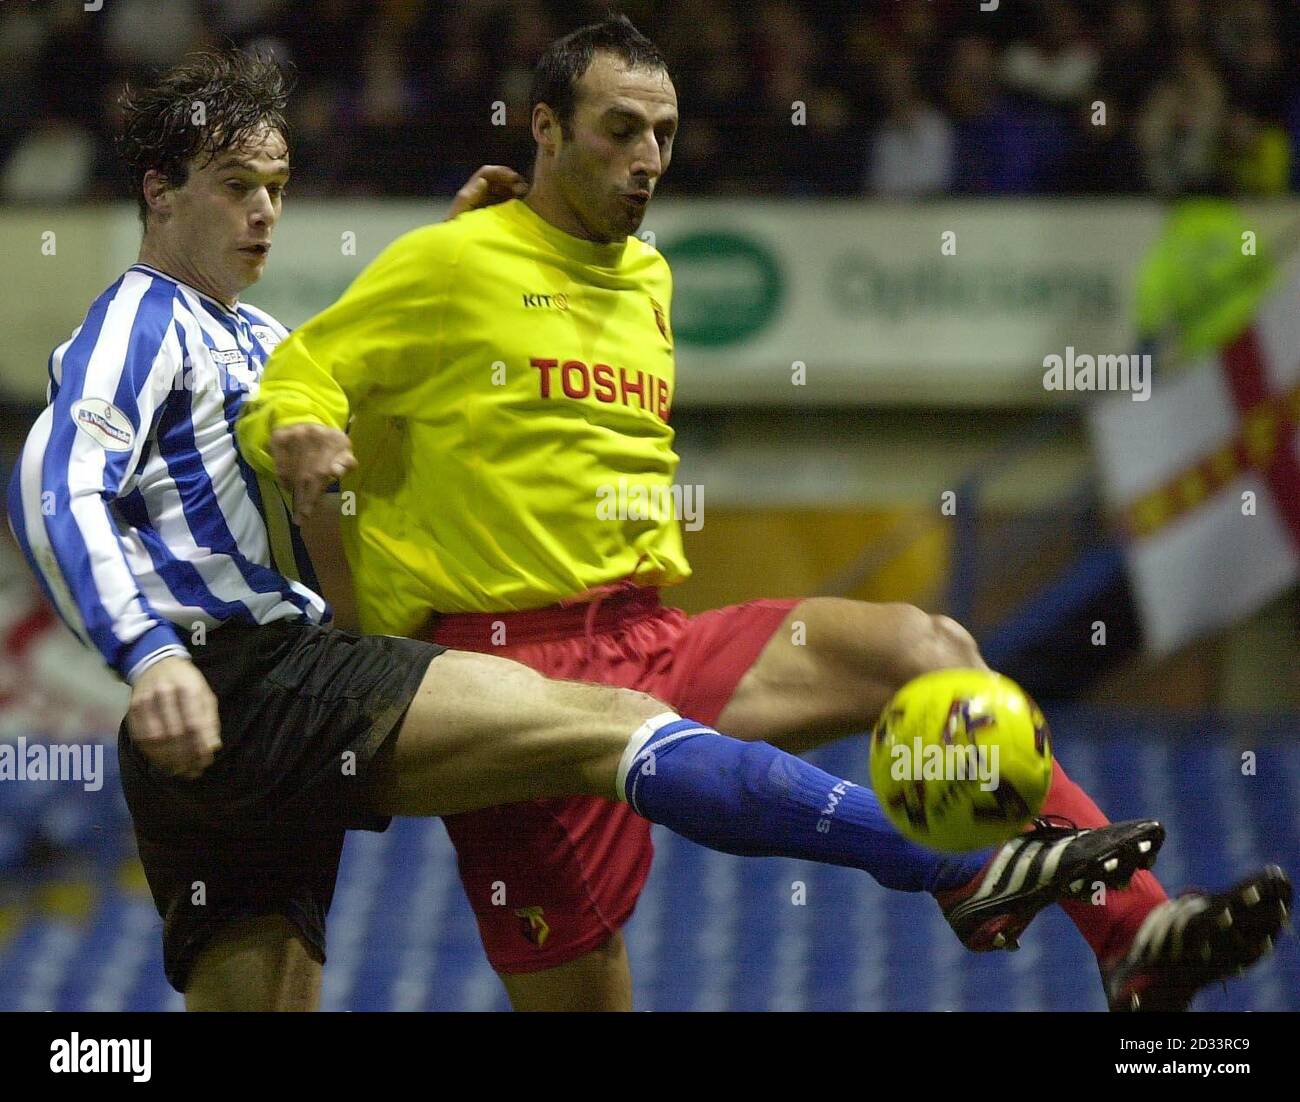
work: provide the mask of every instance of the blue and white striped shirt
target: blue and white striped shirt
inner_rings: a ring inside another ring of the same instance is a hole
[[[48,405],[30,431],[9,488],[10,525],[56,609],[82,641],[98,649],[110,666],[130,682],[163,657],[188,654],[181,640],[226,621],[262,624],[284,619],[321,623],[331,615],[317,585],[304,545],[278,490],[256,474],[237,452],[234,426],[245,397],[256,392],[267,357],[288,332],[269,315],[242,304],[233,310],[149,266],[136,264],[94,302],[83,324],[50,356]]]

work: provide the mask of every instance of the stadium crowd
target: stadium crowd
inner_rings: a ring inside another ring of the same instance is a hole
[[[855,195],[1170,194],[1211,191],[1242,195],[1284,194],[1300,179],[1300,8],[1283,0],[1000,0],[998,11],[983,13],[977,0],[624,0],[619,4],[670,56],[686,116],[667,187],[675,194]],[[293,104],[295,193],[339,197],[447,193],[487,159],[528,167],[527,97],[531,65],[547,41],[612,6],[603,0],[107,0],[93,13],[82,0],[16,0],[0,9],[0,197],[11,201],[52,202],[119,195],[109,143],[121,84],[206,43],[228,41],[271,49],[298,69],[298,93]]]

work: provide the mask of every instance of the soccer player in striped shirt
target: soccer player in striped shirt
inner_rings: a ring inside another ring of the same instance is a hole
[[[342,527],[362,628],[514,657],[544,673],[641,689],[741,739],[770,739],[793,750],[868,727],[900,684],[929,669],[984,665],[972,637],[955,622],[909,607],[827,599],[752,602],[691,617],[659,604],[658,589],[688,576],[676,517],[600,509],[611,487],[626,486],[663,501],[673,482],[671,276],[663,257],[634,235],[670,158],[678,124],[676,94],[663,57],[624,17],[612,17],[552,43],[538,66],[531,100],[536,172],[529,196],[410,233],[390,246],[335,305],[302,327],[274,354],[258,399],[247,408],[238,432],[250,463],[295,489],[299,513],[309,513],[336,466],[359,469],[343,485],[356,496],[356,514]],[[1223,894],[1170,904],[1147,866],[1163,833],[1153,821],[1112,824],[1058,765],[1044,812],[1072,825],[1041,825],[962,881],[935,892],[956,934],[971,949],[1011,948],[1038,910],[1059,899],[1097,954],[1113,1006],[1183,1006],[1198,987],[1259,955],[1280,918],[1272,904],[1290,891],[1279,870],[1268,869]],[[517,1008],[627,1009],[632,985],[619,929],[631,912],[652,860],[648,823],[627,803],[578,798],[539,801],[446,819],[485,947]],[[904,872],[883,882],[917,890],[922,880]],[[1111,888],[1100,907],[1089,902],[1099,880]],[[496,906],[498,882],[520,906]]]
[[[519,663],[421,641],[337,632],[279,492],[239,454],[233,428],[284,328],[238,298],[265,268],[289,172],[283,79],[273,64],[237,53],[207,53],[191,59],[125,101],[122,147],[145,222],[140,260],[94,302],[83,324],[50,357],[49,403],[26,439],[9,491],[10,525],[53,605],[68,625],[132,687],[118,743],[123,782],[144,869],[163,924],[164,971],[192,1009],[308,1009],[318,1004],[326,925],[345,829],[385,829],[391,815],[449,815],[530,799],[586,794],[633,802],[640,813],[713,848],[737,854],[778,854],[858,868],[900,887],[936,889],[963,882],[989,854],[944,857],[902,841],[868,793],[765,744],[729,739],[639,692],[549,679]],[[452,208],[470,206],[511,185],[511,173],[481,170]],[[206,126],[192,123],[195,101],[206,105]]]

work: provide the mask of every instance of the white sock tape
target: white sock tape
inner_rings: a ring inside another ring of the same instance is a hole
[[[627,778],[640,752],[654,735],[665,726],[679,722],[682,717],[673,712],[665,712],[642,723],[631,735],[620,760],[616,774],[615,799],[619,802],[627,802],[626,787]]]

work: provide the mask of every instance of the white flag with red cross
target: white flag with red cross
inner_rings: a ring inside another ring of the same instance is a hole
[[[1288,278],[1264,304],[1251,326],[1229,345],[1178,373],[1154,377],[1149,401],[1135,403],[1128,394],[1108,395],[1090,410],[1092,437],[1108,503],[1126,540],[1126,559],[1149,651],[1166,655],[1189,641],[1245,618],[1296,582],[1300,570],[1300,278]]]

